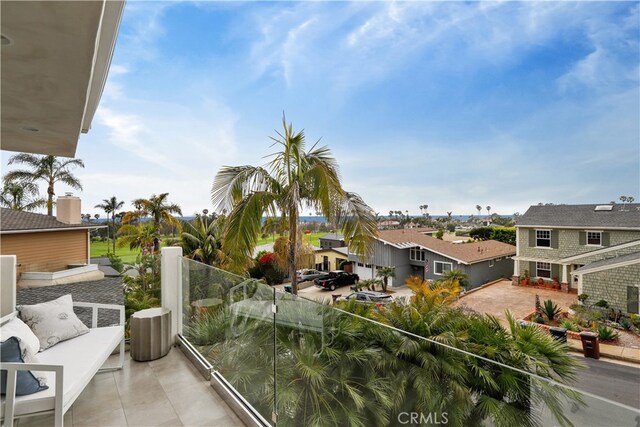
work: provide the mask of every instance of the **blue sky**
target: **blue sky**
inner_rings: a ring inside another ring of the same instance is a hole
[[[476,214],[475,204],[492,206],[492,212],[511,214],[538,202],[593,203],[617,200],[620,195],[631,195],[640,200],[640,12],[639,2],[317,2],[201,2],[197,3],[129,1],[126,6],[108,82],[90,134],[82,136],[77,154],[88,166],[77,174],[84,184],[83,211],[99,212],[91,206],[112,195],[127,201],[166,191],[187,216],[210,206],[209,190],[220,165],[261,164],[270,151],[268,138],[280,124],[283,110],[296,129],[304,128],[309,144],[321,137],[338,159],[345,188],[359,193],[378,213],[400,210],[418,214],[420,205],[428,203],[431,214]]]

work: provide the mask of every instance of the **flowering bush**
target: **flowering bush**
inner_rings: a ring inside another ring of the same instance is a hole
[[[259,263],[263,266],[265,266],[274,262],[274,253],[270,252],[270,253],[265,254],[259,258]]]

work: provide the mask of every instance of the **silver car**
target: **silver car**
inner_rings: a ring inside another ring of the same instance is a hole
[[[303,269],[296,272],[297,276],[297,280],[299,283],[302,282],[313,280],[317,278],[321,277],[327,274],[314,269]]]
[[[387,304],[393,302],[394,298],[390,295],[385,293],[372,291],[360,291],[349,294],[345,299],[349,301],[354,300],[361,303],[376,304]]]

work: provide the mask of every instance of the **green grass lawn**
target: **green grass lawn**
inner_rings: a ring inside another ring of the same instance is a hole
[[[138,249],[134,250],[131,250],[127,247],[116,247],[116,255],[122,258],[123,262],[128,263],[133,263],[140,252]],[[90,247],[90,255],[92,258],[95,257],[106,256],[108,251],[107,246],[107,242],[91,242]],[[109,252],[113,251],[112,250],[112,244],[113,243],[109,242]]]
[[[303,234],[303,238],[304,242],[312,245],[318,247],[320,246],[319,238],[328,232],[318,232],[307,235]],[[272,243],[277,237],[277,235],[269,236],[265,238],[259,238],[257,245],[260,245],[268,243]]]

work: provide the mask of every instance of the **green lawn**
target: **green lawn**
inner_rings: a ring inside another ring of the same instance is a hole
[[[320,245],[319,238],[328,232],[318,232],[307,235],[303,234],[304,242],[308,243],[314,246],[319,247]],[[269,236],[265,238],[259,238],[257,244],[260,245],[268,243],[271,243],[278,237],[274,235],[275,236]]]
[[[128,263],[133,263],[140,252],[139,250],[131,250],[127,247],[123,247],[121,248],[116,246],[116,255],[122,258],[123,262]],[[107,256],[107,242],[90,242],[90,256],[93,257]],[[109,242],[109,251],[112,252],[112,244],[113,243]]]
[[[122,258],[123,262],[128,263],[133,263],[139,254],[139,250],[131,250],[127,247],[116,247],[116,255]],[[107,242],[91,242],[90,247],[90,256],[93,257],[107,256]],[[309,235],[303,234],[304,242],[308,243],[316,247],[320,247],[319,238],[328,232],[317,232]],[[258,245],[260,245],[273,242],[277,236],[275,237],[270,236],[266,238],[260,238],[258,241]],[[109,246],[109,251],[112,251],[112,246]],[[110,241],[108,245],[112,245]],[[162,242],[160,246],[164,246]]]

